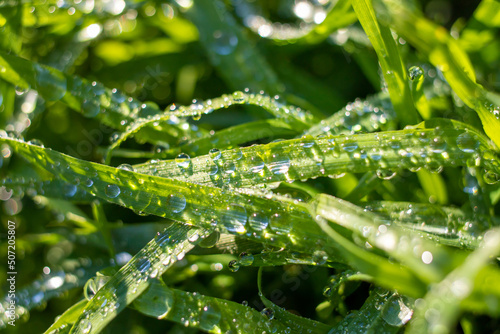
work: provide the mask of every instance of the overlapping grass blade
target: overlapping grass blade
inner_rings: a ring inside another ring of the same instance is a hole
[[[83,299],[72,306],[65,311],[43,334],[53,334],[51,333],[65,334],[69,333],[71,327],[77,320],[79,316],[87,304],[87,300]]]
[[[208,235],[206,231],[184,225],[171,225],[153,239],[113,276],[109,280],[90,300],[69,333],[98,333],[119,313],[149,287],[149,280],[163,274],[173,264],[184,257],[187,252],[193,248],[195,244]]]
[[[391,100],[394,106],[394,109],[403,125],[414,124],[418,122],[418,116],[415,109],[407,77],[405,66],[401,57],[396,43],[389,28],[379,24],[375,11],[370,0],[352,0],[352,4],[360,22],[369,38],[377,54],[384,78],[387,84]]]
[[[170,288],[162,282],[158,280],[154,280],[146,291],[133,303],[133,307],[142,313],[160,319],[168,320],[179,323],[187,327],[197,328],[209,333],[224,333],[228,331],[234,331],[243,330],[247,332],[267,332],[265,331],[284,333],[291,328],[276,319],[270,320],[256,310],[247,306],[237,303],[217,298],[205,296],[198,293],[192,293]]]
[[[376,2],[377,12],[384,17],[384,24],[389,24],[420,52],[426,56],[432,64],[442,71],[452,89],[465,104],[477,112],[482,122],[486,134],[494,141],[496,145],[500,147],[500,126],[499,113],[500,97],[495,93],[489,92],[476,82],[475,73],[468,56],[461,48],[457,41],[442,27],[426,19],[412,6],[408,5],[407,0],[403,5],[400,1],[385,0]]]
[[[444,279],[440,283],[433,286],[419,305],[416,310],[415,317],[409,326],[408,333],[424,333],[433,332],[451,327],[456,321],[460,313],[461,303],[474,289],[474,282],[475,278],[490,261],[492,257],[498,256],[500,252],[500,231],[497,229],[492,229],[485,234],[483,243],[481,247],[466,258],[463,264],[459,266],[455,269]]]

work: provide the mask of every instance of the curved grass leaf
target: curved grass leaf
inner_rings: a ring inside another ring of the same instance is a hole
[[[81,333],[85,334],[98,333],[120,312],[148,288],[150,279],[155,278],[162,274],[177,261],[182,259],[187,252],[206,235],[206,231],[201,230],[184,225],[171,225],[153,239],[113,276],[109,280],[90,300],[69,333]]]
[[[423,239],[417,234],[411,234],[395,225],[387,225],[380,216],[366,211],[361,208],[342,200],[321,193],[313,202],[313,209],[315,213],[328,220],[351,230],[369,243],[367,247],[375,247],[382,250],[395,259],[408,266],[419,277],[424,281],[431,282],[437,282],[451,270],[453,264],[463,259],[464,255],[455,251],[453,254],[445,249],[441,248]]]
[[[362,134],[347,136],[318,137],[306,136],[302,138],[224,151],[215,150],[211,154],[191,159],[187,156],[179,156],[179,159],[153,162],[134,166],[137,172],[218,187],[227,186],[243,187],[258,184],[284,181],[303,180],[320,176],[334,176],[349,172],[357,173],[371,171],[380,171],[381,177],[389,178],[400,168],[416,170],[423,167],[437,173],[447,166],[466,166],[478,163],[483,168],[499,174],[498,159],[491,152],[491,145],[481,136],[473,131],[465,131],[459,128],[442,128],[438,129],[412,129],[382,132],[377,134]],[[486,158],[475,160],[478,154]]]
[[[370,40],[377,54],[384,78],[387,84],[391,100],[394,106],[394,109],[403,125],[414,124],[418,122],[418,116],[415,109],[407,77],[405,66],[401,57],[396,43],[389,28],[380,25],[377,19],[375,11],[370,0],[352,0],[352,4],[355,11],[362,26]]]
[[[456,40],[443,28],[424,18],[422,14],[407,3],[403,4],[399,1],[385,0],[377,2],[377,10],[385,19],[385,24],[389,24],[420,52],[427,56],[431,63],[442,71],[447,81],[453,90],[464,103],[478,113],[486,133],[498,147],[500,143],[500,113],[499,109],[500,101],[498,94],[487,91],[483,87],[476,83],[475,72],[466,53],[461,48]]]
[[[425,333],[439,331],[451,327],[458,318],[460,307],[460,303],[472,292],[475,278],[487,264],[491,261],[491,257],[497,256],[500,252],[500,231],[497,229],[492,229],[486,233],[481,247],[466,258],[463,264],[454,269],[445,279],[432,287],[423,300],[416,309],[415,318],[410,324],[408,331],[410,333]],[[498,295],[496,299],[498,302]]]
[[[256,310],[247,306],[217,298],[205,296],[198,293],[192,293],[169,288],[162,282],[158,280],[154,280],[147,290],[134,302],[133,307],[142,313],[156,318],[173,321],[188,327],[197,328],[209,333],[225,333],[229,331],[262,332],[270,332],[285,333],[291,329],[278,320],[270,320]]]
[[[54,334],[52,333],[64,334],[69,333],[71,327],[77,320],[79,316],[87,304],[87,300],[83,299],[75,304],[69,308],[43,333],[46,334]]]
[[[248,4],[244,2],[240,2],[236,4],[236,13],[246,13],[243,17],[244,23],[255,33],[264,38],[271,39],[279,44],[290,43],[316,44],[322,42],[327,38],[335,31],[356,22],[357,18],[355,14],[352,10],[350,0],[340,0],[330,7],[326,13],[322,9],[317,11],[318,21],[322,19],[321,23],[311,26],[298,28],[271,22],[256,13],[254,9]]]
[[[354,311],[346,317],[336,326],[328,334],[353,333],[367,333],[373,331],[380,333],[397,333],[401,331],[402,326],[406,324],[411,318],[413,313],[411,300],[408,298],[381,288],[375,288],[370,292],[370,296],[368,297],[359,311]]]
[[[48,101],[60,101],[64,103],[70,108],[89,118],[97,117],[103,123],[111,127],[122,131],[137,118],[145,118],[162,113],[155,104],[144,104],[134,98],[126,96],[118,90],[105,88],[102,84],[95,81],[91,82],[76,76],[67,75],[55,69],[26,60],[22,58],[0,53],[0,66],[4,67],[6,71],[0,71],[0,77],[18,87],[24,89],[35,88],[41,97]],[[146,128],[143,134],[136,135],[143,140],[153,142],[168,142],[174,138],[185,136],[189,138],[203,135],[203,131],[199,130],[195,131],[190,125],[179,119],[170,119],[169,123]]]

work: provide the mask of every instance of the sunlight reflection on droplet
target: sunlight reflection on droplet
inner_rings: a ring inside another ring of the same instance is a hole
[[[433,261],[433,257],[432,253],[428,251],[424,251],[422,254],[422,260],[425,264],[429,264]]]

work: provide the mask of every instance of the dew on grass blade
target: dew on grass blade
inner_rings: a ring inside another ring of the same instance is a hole
[[[176,194],[171,194],[169,197],[167,202],[168,206],[173,213],[178,213],[182,212],[185,208],[187,203],[185,198],[182,194],[178,193]]]
[[[250,228],[257,231],[261,231],[267,228],[269,221],[268,217],[264,214],[262,213],[256,212],[251,214],[248,220]]]
[[[36,74],[36,82],[37,84],[36,89],[45,100],[50,101],[57,101],[61,99],[66,93],[67,87],[67,81],[63,74],[59,72],[51,70],[41,65],[35,64],[34,67]]]
[[[200,329],[216,333],[220,332],[220,330],[218,326],[220,322],[221,318],[221,314],[218,310],[213,307],[209,305],[207,305],[203,307],[200,319],[200,323],[199,325]]]
[[[464,132],[457,137],[456,141],[458,146],[460,150],[466,153],[474,153],[480,145],[480,142],[475,138],[468,132]]]
[[[118,186],[113,184],[110,184],[106,186],[105,193],[109,198],[115,198],[119,196],[121,191],[119,187]]]
[[[175,161],[178,167],[184,169],[185,169],[189,168],[191,164],[191,160],[189,155],[185,153],[180,153],[175,159]]]
[[[222,222],[224,226],[229,232],[238,233],[246,233],[245,225],[247,221],[247,214],[246,210],[243,206],[236,204],[230,204],[226,209],[226,213],[223,213]]]

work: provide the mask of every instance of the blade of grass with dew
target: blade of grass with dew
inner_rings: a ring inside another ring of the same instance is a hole
[[[123,267],[107,281],[107,282],[90,300],[69,333],[80,333],[89,334],[98,333],[124,309],[148,288],[150,279],[161,275],[175,263],[183,258],[187,252],[193,248],[199,241],[207,235],[207,231],[184,225],[175,224],[169,227],[152,240]]]
[[[427,57],[432,64],[442,71],[447,81],[453,90],[466,105],[476,111],[480,118],[485,132],[498,147],[500,146],[500,95],[486,90],[476,82],[474,70],[466,53],[461,48],[456,40],[442,27],[424,18],[422,14],[407,4],[390,0],[377,1],[377,8],[381,14],[384,14],[385,24],[389,24],[421,53]]]
[[[356,22],[357,18],[355,14],[352,10],[350,0],[341,0],[330,6],[327,12],[321,10],[317,12],[318,21],[323,20],[315,25],[311,25],[304,27],[290,27],[290,25],[282,25],[277,22],[272,22],[259,15],[255,10],[253,6],[244,2],[235,3],[236,14],[245,13],[245,15],[239,15],[243,20],[245,25],[256,34],[264,38],[272,40],[280,45],[285,44],[316,44],[321,42],[328,38],[334,31]]]
[[[96,197],[131,209],[135,211],[186,222],[209,228],[216,224],[220,231],[241,235],[256,241],[284,247],[292,246],[299,250],[309,251],[318,247],[317,243],[326,239],[321,231],[312,221],[305,204],[282,197],[280,198],[249,189],[245,193],[238,191],[233,192],[212,187],[207,187],[185,182],[142,174],[81,160],[44,148],[13,139],[0,138],[0,142],[8,143],[12,149],[29,161],[52,173],[58,174],[60,179],[75,183],[76,179],[81,180],[91,179],[93,184],[82,182],[75,185]]]
[[[429,172],[430,171],[423,169],[425,170],[419,170],[416,174],[423,189],[427,198],[432,199],[437,203],[443,205],[448,204],[448,196],[445,182],[441,175]]]
[[[170,288],[159,280],[155,280],[142,295],[134,301],[133,307],[140,312],[146,315],[160,319],[168,320],[179,323],[187,327],[197,328],[205,332],[212,333],[225,333],[229,331],[264,332],[268,331],[273,332],[285,333],[289,328],[283,323],[277,320],[271,321],[256,310],[250,307],[237,303],[218,298],[205,296],[198,293],[192,293]]]
[[[406,295],[414,297],[420,297],[426,292],[426,285],[412,274],[410,273],[410,269],[394,263],[376,254],[370,252],[358,246],[348,239],[343,236],[331,227],[324,218],[317,215],[315,219],[317,223],[326,234],[335,242],[335,246],[338,252],[343,257],[347,259],[350,266],[364,274],[373,277],[373,281],[382,286],[389,289],[395,289]]]
[[[16,291],[16,301],[15,316],[20,318],[29,317],[29,312],[39,307],[51,299],[59,297],[64,293],[78,287],[83,287],[86,281],[92,277],[99,270],[104,266],[95,265],[91,265],[85,260],[72,260],[64,263],[62,270],[55,270],[49,274],[45,274],[40,278],[35,280],[28,285],[21,288]],[[0,328],[6,328],[9,321],[8,314],[1,312],[0,317],[1,323]],[[7,311],[11,298],[6,295],[1,298],[1,307]]]
[[[205,296],[198,293],[192,293],[170,288],[159,280],[154,280],[147,290],[138,298],[133,302],[132,307],[145,315],[165,320],[173,321],[188,327],[197,328],[205,332],[212,333],[225,333],[229,331],[264,332],[268,331],[273,332],[285,333],[287,329],[286,325],[278,321],[270,321],[256,310],[247,306],[237,303],[217,298]]]
[[[265,314],[272,314],[271,318],[275,318],[282,323],[294,329],[295,332],[304,333],[329,333],[331,327],[323,323],[299,316],[285,310],[285,309],[278,306],[265,297],[262,291],[262,268],[259,268],[258,275],[258,281],[257,281],[259,292],[259,296],[262,302],[266,307],[262,312]]]
[[[307,112],[301,110],[292,106],[282,105],[277,102],[276,99],[262,94],[249,94],[239,91],[237,91],[230,95],[224,95],[220,97],[208,100],[202,103],[194,103],[188,107],[171,105],[167,110],[171,110],[151,117],[138,118],[119,135],[110,146],[106,158],[108,164],[111,158],[112,151],[128,138],[147,127],[162,122],[169,121],[187,116],[191,116],[198,120],[205,114],[211,113],[220,109],[224,109],[236,104],[247,104],[259,106],[277,117],[280,117],[280,121],[287,124],[290,128],[296,128],[296,124],[294,124],[293,117],[299,117],[312,123],[311,115]],[[240,128],[244,128],[243,124]]]
[[[464,263],[451,272],[448,276],[439,283],[431,287],[420,306],[416,309],[415,316],[408,329],[408,333],[424,333],[440,331],[446,328],[450,328],[457,320],[460,313],[461,303],[472,291],[475,277],[491,260],[491,258],[500,255],[500,229],[492,229],[485,234],[482,246],[465,259]],[[432,313],[433,317],[428,315]]]
[[[312,126],[304,132],[304,135],[310,135],[314,136],[325,135],[333,135],[346,134],[360,132],[371,132],[387,130],[391,130],[395,128],[394,123],[396,118],[387,93],[381,93],[374,96],[368,97],[365,101],[359,100],[348,104],[343,108],[329,117]]]
[[[215,223],[221,231],[242,235],[249,239],[276,247],[293,247],[298,251],[308,252],[319,248],[338,259],[337,244],[332,244],[316,224],[311,224],[312,219],[305,205],[283,197],[265,195],[255,190],[247,189],[242,192],[230,192],[210,187],[204,187],[179,181],[145,175],[84,161],[36,146],[11,139],[0,139],[0,141],[8,142],[13,149],[46,170],[58,174],[62,180],[91,177],[94,182],[90,188],[82,184],[77,185],[99,198],[128,207],[134,210],[182,221],[186,221],[211,228]],[[351,253],[342,254],[350,257],[355,256],[355,264],[359,270],[365,271],[386,286],[394,285],[402,292],[418,296],[422,293],[422,283],[405,269],[373,254],[360,250],[346,239],[341,247],[347,247]]]
[[[359,311],[351,313],[352,315],[346,317],[336,326],[332,329],[331,334],[350,333],[365,333],[373,331],[380,333],[396,333],[401,332],[402,327],[412,318],[413,310],[407,305],[412,304],[411,299],[393,292],[377,287],[370,292],[370,294]]]
[[[432,243],[422,239],[419,234],[412,234],[404,231],[396,225],[387,225],[381,216],[366,211],[361,208],[343,200],[325,194],[321,194],[312,202],[313,212],[330,221],[346,228],[358,234],[372,246],[381,249],[393,258],[408,266],[418,277],[427,282],[437,282],[447,274],[455,263],[462,261],[466,255],[457,251],[451,252],[443,248],[439,248]],[[426,260],[427,255],[431,257],[431,261]]]
[[[482,234],[487,231],[489,224],[489,218],[471,214],[459,209],[429,204],[402,202],[370,202],[365,206],[365,210],[372,211],[387,217],[390,221],[406,229],[423,232],[429,235],[427,237],[441,244],[462,248],[471,249],[476,249],[479,245],[482,239]]]
[[[391,100],[395,111],[402,125],[414,124],[418,122],[418,116],[415,109],[407,77],[405,65],[402,60],[396,43],[389,28],[379,24],[371,0],[352,0],[352,4],[355,11],[362,26],[370,40],[377,54],[384,77],[387,84]]]
[[[391,170],[424,167],[432,171],[438,171],[447,166],[464,166],[478,162],[481,167],[497,174],[499,173],[498,160],[491,152],[489,141],[474,131],[450,127],[439,129],[410,129],[367,134],[321,137],[306,136],[299,139],[288,140],[224,151],[214,150],[211,154],[190,159],[187,155],[180,156],[174,160],[152,162],[133,166],[138,173],[150,174],[200,184],[221,187],[225,185],[244,187],[258,184],[307,179],[312,177],[339,175],[347,172],[358,173],[370,171],[378,171],[382,178],[388,179],[395,175]],[[481,154],[485,159],[475,160],[476,154]]]
[[[87,304],[87,300],[83,299],[75,304],[69,308],[59,317],[57,319],[43,334],[53,334],[51,333],[65,334],[69,333],[71,327],[77,320],[79,316]]]
[[[97,117],[101,122],[113,128],[123,131],[137,118],[144,118],[161,113],[157,106],[150,104],[144,104],[137,100],[127,96],[115,89],[111,90],[106,88],[101,84],[95,81],[91,83],[79,77],[67,75],[55,69],[29,61],[19,57],[0,53],[0,63],[6,70],[0,72],[0,77],[9,82],[23,89],[38,88],[38,93],[48,101],[61,101],[69,107],[89,118]],[[143,130],[143,134],[136,135],[143,140],[149,140],[153,142],[167,142],[176,138],[185,136],[189,138],[203,135],[202,130],[195,131],[186,123],[178,119],[171,119],[169,123],[148,128]]]

